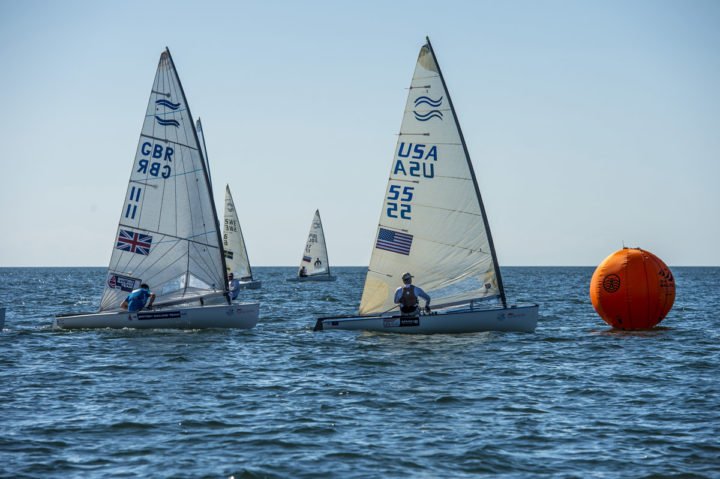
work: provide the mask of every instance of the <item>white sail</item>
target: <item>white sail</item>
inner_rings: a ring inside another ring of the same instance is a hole
[[[155,305],[176,302],[211,295],[227,295],[224,260],[217,216],[211,192],[207,167],[184,93],[169,51],[165,50],[161,56],[151,92],[114,243],[100,311],[117,310],[129,291],[138,286],[141,281],[147,283],[156,295]]]
[[[227,270],[228,273],[233,273],[235,278],[242,281],[247,281],[252,280],[252,273],[244,240],[236,210],[229,186],[226,184],[225,201],[223,243],[225,254]]]
[[[209,159],[207,154],[207,150],[204,133],[202,126],[201,120],[199,117],[196,122],[196,130],[198,135],[198,139],[201,146],[203,156],[205,161],[208,178],[210,182],[210,188],[212,192],[212,184],[211,171],[209,165]]]
[[[504,304],[504,294],[489,230],[473,169],[451,101],[429,40],[420,51],[411,84],[393,161],[359,310],[360,315],[394,310],[394,291],[402,284],[401,275],[407,271],[414,275],[416,284],[428,292],[435,307],[460,304],[479,299],[502,298]]]
[[[330,269],[325,238],[319,211],[320,210],[316,210],[311,225],[302,259],[301,258],[300,268],[305,267],[308,276],[323,275],[330,275]]]

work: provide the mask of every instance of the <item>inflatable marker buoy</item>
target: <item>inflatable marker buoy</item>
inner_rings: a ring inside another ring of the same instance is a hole
[[[665,263],[653,254],[638,248],[624,248],[607,257],[596,269],[592,277],[590,287],[590,297],[594,308],[604,321],[615,328],[626,330],[645,329],[652,328],[665,318],[672,306],[675,298],[675,284],[673,275]]]

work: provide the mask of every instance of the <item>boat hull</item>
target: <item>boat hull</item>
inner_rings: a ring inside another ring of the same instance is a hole
[[[258,280],[254,280],[250,281],[240,281],[239,283],[240,289],[260,289],[261,287],[262,281]]]
[[[311,276],[287,278],[286,280],[292,282],[306,282],[329,281],[336,281],[337,277],[329,275],[318,275],[314,276]]]
[[[230,305],[216,305],[181,308],[169,308],[130,312],[125,311],[71,315],[63,315],[55,317],[53,323],[53,329],[131,328],[136,329],[195,329],[218,328],[251,329],[257,324],[259,317],[259,303],[234,303]]]
[[[329,330],[357,330],[407,334],[445,334],[468,333],[491,331],[518,332],[534,332],[538,318],[538,305],[532,304],[522,304],[504,308],[500,306],[495,308],[470,309],[434,312],[417,316],[383,315],[319,318],[316,323],[314,331]]]

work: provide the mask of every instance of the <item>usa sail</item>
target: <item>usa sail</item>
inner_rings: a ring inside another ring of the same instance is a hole
[[[297,277],[288,279],[288,280],[301,281],[333,281],[337,278],[331,275],[325,236],[319,212],[319,210],[316,210],[310,228],[300,264]]]
[[[368,329],[408,333],[417,332],[469,332],[485,330],[533,330],[537,319],[537,305],[508,308],[492,236],[475,174],[455,110],[429,40],[420,50],[411,82],[375,237],[359,309],[359,317],[319,319],[316,329]],[[430,294],[435,314],[411,318],[401,317],[394,299],[396,289],[403,284],[401,276],[409,271],[424,290]],[[483,310],[479,304],[498,303]]]
[[[167,49],[161,55],[151,92],[118,224],[100,306],[99,313],[116,313],[120,315],[88,315],[78,320],[69,315],[55,321],[58,327],[245,327],[257,322],[257,304],[248,307],[242,314],[238,308],[227,309],[230,304],[219,222],[212,197],[209,173],[186,98],[170,53]],[[171,311],[133,314],[121,310],[121,305],[129,293],[142,283],[147,283],[156,295],[155,309],[175,308]],[[227,306],[225,310],[209,308],[214,304]],[[178,305],[188,306],[180,311]]]

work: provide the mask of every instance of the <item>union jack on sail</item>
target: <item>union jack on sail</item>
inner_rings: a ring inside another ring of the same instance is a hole
[[[148,255],[150,251],[152,242],[152,236],[147,235],[127,230],[120,230],[117,240],[116,249],[144,255]]]

